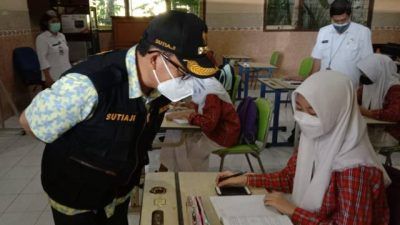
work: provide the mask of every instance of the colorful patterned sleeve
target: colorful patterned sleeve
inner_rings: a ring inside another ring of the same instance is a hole
[[[288,162],[286,167],[282,170],[278,172],[265,174],[247,175],[248,181],[247,180],[248,185],[258,187],[264,187],[267,189],[288,193],[292,192],[294,177],[296,168],[297,154],[297,150],[295,152],[291,157]]]
[[[52,87],[44,90],[37,95],[25,111],[25,115],[32,131],[37,138],[47,143],[51,143],[75,125],[88,117],[97,103],[97,93],[92,83],[88,77],[77,73],[71,73],[63,77],[52,85]]]
[[[390,88],[387,93],[385,97],[384,109],[375,110],[371,110],[374,119],[388,121],[396,122],[400,122],[400,85],[395,85]]]

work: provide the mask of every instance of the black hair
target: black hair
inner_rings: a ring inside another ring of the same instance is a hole
[[[58,14],[53,10],[49,10],[45,12],[42,16],[39,23],[40,25],[41,30],[44,31],[49,30],[48,21],[54,18],[56,18],[60,19]],[[50,13],[48,12],[52,11],[52,13]]]
[[[337,15],[341,15],[345,13],[350,16],[352,11],[351,4],[348,0],[336,0],[331,4],[330,11],[330,15],[331,17]]]
[[[149,51],[152,47],[153,46],[142,38],[136,48],[139,53],[141,56],[145,56]]]

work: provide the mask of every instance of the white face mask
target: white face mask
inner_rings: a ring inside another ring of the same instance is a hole
[[[324,133],[322,126],[321,120],[318,117],[312,116],[306,113],[296,110],[294,113],[294,117],[296,121],[299,125],[302,133],[307,137],[313,139],[317,138],[323,135]]]
[[[193,93],[193,80],[190,78],[186,80],[182,80],[181,77],[175,78],[174,78],[167,65],[163,57],[161,57],[161,58],[166,69],[171,79],[161,82],[159,80],[157,74],[155,70],[153,70],[153,73],[158,83],[157,90],[163,95],[169,99],[173,102],[177,102],[183,99],[192,95]]]

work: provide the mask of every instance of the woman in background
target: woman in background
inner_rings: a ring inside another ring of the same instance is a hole
[[[389,223],[389,210],[386,200],[385,185],[389,185],[390,180],[378,159],[367,135],[366,124],[359,111],[354,88],[350,79],[344,75],[333,71],[323,71],[315,74],[306,79],[294,92],[292,96],[294,111],[294,117],[301,130],[301,135],[298,149],[289,160],[286,167],[278,172],[266,174],[248,174],[219,182],[219,178],[231,175],[229,171],[221,173],[216,177],[217,186],[236,185],[248,185],[260,187],[273,191],[265,195],[264,203],[291,217],[294,224],[299,225],[343,224],[362,225],[384,225]],[[292,193],[292,202],[286,199],[282,193]]]
[[[49,10],[41,17],[40,24],[42,32],[36,39],[36,49],[38,56],[40,64],[46,87],[51,86],[55,81],[59,79],[60,75],[71,67],[69,59],[69,48],[68,48],[65,36],[60,32],[61,26],[60,19],[57,13],[53,10]]]
[[[397,65],[387,56],[379,54],[373,54],[359,62],[357,66],[363,73],[360,78],[360,82],[361,86],[358,92],[358,99],[362,115],[378,120],[388,121],[397,123],[397,125],[389,126],[387,128],[381,127],[375,127],[368,129],[370,138],[372,143],[375,147],[391,147],[399,144],[400,136],[400,76],[397,72]]]

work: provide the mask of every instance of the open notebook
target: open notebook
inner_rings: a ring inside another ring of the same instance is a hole
[[[211,196],[210,199],[213,206],[223,225],[293,225],[288,216],[282,215],[274,209],[270,207],[265,207],[263,201],[264,195],[250,195],[246,196]]]

